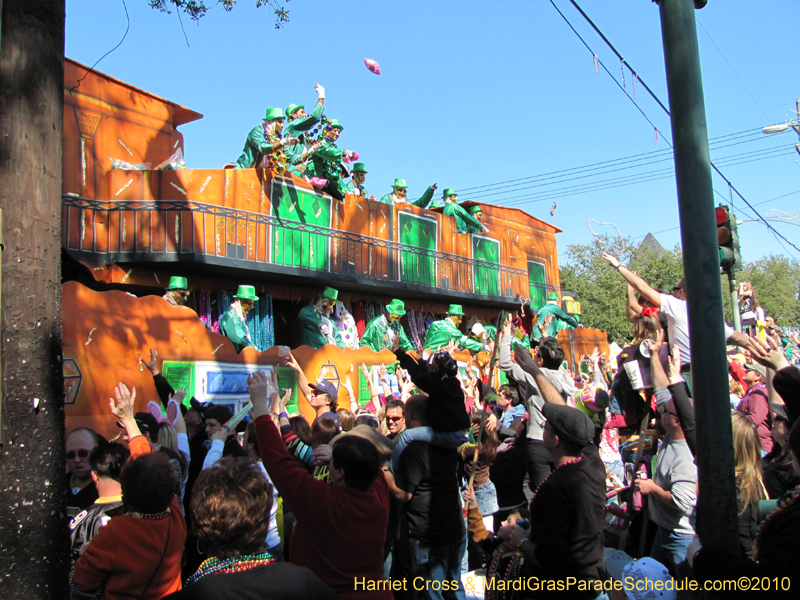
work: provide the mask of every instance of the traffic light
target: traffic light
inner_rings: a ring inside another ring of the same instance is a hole
[[[730,210],[728,206],[720,205],[715,210],[716,214],[717,234],[718,239],[720,264],[725,272],[734,272],[742,270],[742,266],[736,217]]]

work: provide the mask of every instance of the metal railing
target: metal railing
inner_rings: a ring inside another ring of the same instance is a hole
[[[208,256],[267,271],[277,267],[290,267],[297,275],[307,274],[317,277],[322,272],[358,278],[503,298],[529,297],[527,272],[518,268],[427,249],[346,231],[284,219],[270,215],[198,202],[161,200],[149,201],[122,200],[118,201],[92,200],[64,194],[62,201],[63,245],[66,250],[79,256],[92,255],[105,262],[133,262],[167,260],[181,260],[181,256]]]

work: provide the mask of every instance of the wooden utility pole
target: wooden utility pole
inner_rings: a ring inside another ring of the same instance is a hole
[[[60,301],[63,81],[65,0],[2,0],[0,43],[0,208],[3,214],[2,293],[0,408],[2,415],[0,467],[0,595],[4,600],[66,598],[69,571],[64,446],[64,425]]]

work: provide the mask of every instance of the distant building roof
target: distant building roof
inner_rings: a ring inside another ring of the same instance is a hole
[[[665,253],[666,251],[651,233],[648,233],[638,247],[641,248],[645,247],[649,248],[656,253],[659,254]]]

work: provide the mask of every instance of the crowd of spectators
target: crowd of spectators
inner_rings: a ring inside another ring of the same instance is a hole
[[[634,337],[613,362],[596,350],[586,358],[589,373],[565,368],[565,352],[555,338],[543,335],[528,349],[515,342],[514,314],[500,324],[494,359],[481,366],[470,360],[464,376],[446,348],[414,356],[394,340],[399,393],[392,394],[385,368],[374,372],[362,367],[371,398],[363,408],[347,382],[351,406],[340,406],[339,388],[327,381],[312,385],[291,353],[283,359],[296,375],[300,402],[307,402],[314,420],[287,412],[292,390],[280,389],[275,372],[248,377],[251,413],[235,415],[229,406],[187,402],[160,373],[155,347],[144,365],[151,372],[160,401],[144,412],[133,412],[137,392],[119,384],[109,407],[126,443],[108,442],[86,427],[71,431],[66,442],[73,569],[72,598],[299,598],[645,598],[641,585],[672,581],[673,586],[657,597],[698,597],[688,584],[735,580],[743,575],[770,579],[769,597],[788,595],[798,586],[800,515],[800,373],[791,340],[770,324],[748,335],[728,329],[731,413],[739,539],[738,548],[703,546],[697,534],[698,473],[692,387],[691,350],[683,280],[676,283],[671,295],[654,289],[610,255],[605,256],[629,285],[627,315],[634,325]]]

